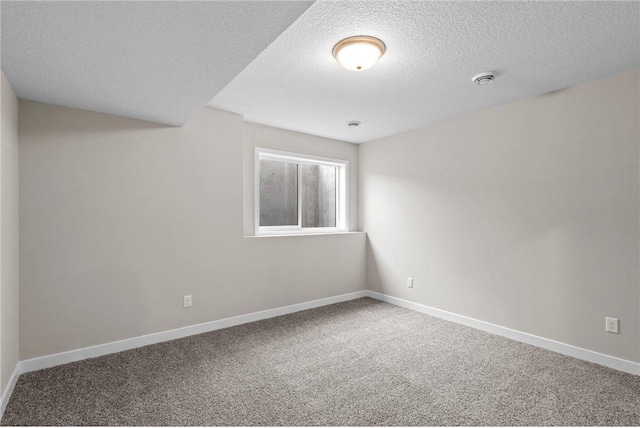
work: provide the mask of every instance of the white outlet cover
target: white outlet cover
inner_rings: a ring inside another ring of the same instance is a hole
[[[620,334],[619,333],[619,321],[617,318],[607,317],[605,319],[606,322],[605,327],[605,331],[612,333]]]
[[[183,306],[184,308],[188,308],[192,306],[192,296],[190,295],[185,295],[183,298]]]
[[[409,277],[408,279],[407,277],[407,287],[409,288],[413,288],[413,278]]]

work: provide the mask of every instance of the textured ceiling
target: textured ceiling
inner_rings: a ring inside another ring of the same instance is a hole
[[[246,120],[352,142],[364,142],[459,115],[585,82],[639,67],[640,37],[639,2],[347,2],[319,1],[312,6],[211,101],[211,106],[243,114]],[[364,72],[352,72],[343,69],[331,55],[333,44],[345,37],[359,34],[372,35],[381,38],[387,44],[387,52],[376,66]],[[495,83],[483,87],[471,83],[472,76],[488,69],[500,73]],[[363,123],[358,129],[347,128],[346,122],[357,119]]]
[[[289,1],[250,2],[246,1],[186,2],[121,2],[99,1],[17,2],[2,1],[2,69],[20,98],[153,121],[173,125],[183,125],[308,8],[311,2]]]

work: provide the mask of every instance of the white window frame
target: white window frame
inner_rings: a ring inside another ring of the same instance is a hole
[[[257,147],[255,151],[254,174],[255,179],[254,188],[254,206],[255,234],[263,236],[268,235],[324,234],[329,233],[338,233],[348,231],[348,161],[337,159],[306,155]],[[298,164],[298,196],[297,200],[298,224],[294,226],[260,226],[260,160],[266,160]],[[336,227],[302,227],[302,204],[301,163],[336,167]]]

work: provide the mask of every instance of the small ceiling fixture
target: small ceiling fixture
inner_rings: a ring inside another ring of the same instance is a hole
[[[359,121],[351,121],[347,123],[347,126],[350,128],[355,128],[359,126],[360,126],[361,122]]]
[[[370,36],[352,36],[339,41],[334,47],[332,52],[334,57],[348,70],[359,71],[363,71],[372,67],[384,54],[386,50],[386,46],[380,39]]]
[[[496,76],[494,72],[484,72],[474,76],[472,79],[473,82],[479,85],[483,85],[491,83],[495,78]]]

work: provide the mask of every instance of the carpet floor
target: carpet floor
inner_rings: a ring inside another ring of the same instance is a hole
[[[462,425],[640,425],[640,377],[627,374],[381,302],[364,298],[105,356],[21,375],[3,418],[2,425],[297,425],[419,425],[423,426]]]

